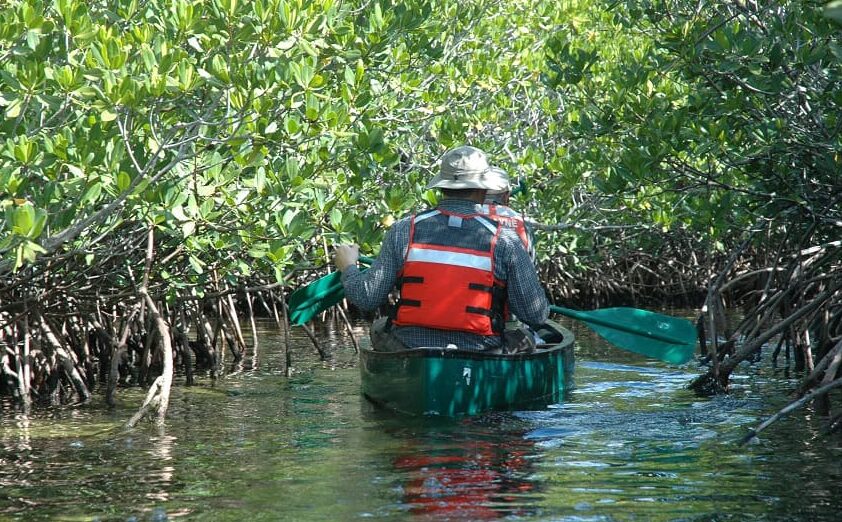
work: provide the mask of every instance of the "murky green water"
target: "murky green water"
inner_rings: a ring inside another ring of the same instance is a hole
[[[101,400],[71,410],[39,411],[27,420],[3,405],[0,422],[0,519],[7,520],[395,520],[792,520],[839,521],[842,504],[842,445],[837,438],[819,437],[820,422],[803,411],[767,431],[759,443],[741,448],[734,441],[783,403],[794,382],[765,365],[742,370],[729,397],[701,400],[682,388],[695,375],[695,368],[675,369],[608,348],[582,336],[577,352],[576,389],[564,403],[544,411],[498,414],[455,421],[401,418],[375,411],[359,395],[359,376],[347,336],[324,333],[337,355],[330,363],[317,362],[306,337],[294,337],[297,372],[289,381],[282,374],[280,335],[267,323],[256,358],[250,357],[240,372],[214,384],[204,379],[198,387],[175,387],[167,427],[161,431],[148,424],[127,433],[120,428],[142,399],[143,390],[121,390],[120,407],[111,413]],[[775,404],[765,404],[759,397],[768,393],[781,394]]]

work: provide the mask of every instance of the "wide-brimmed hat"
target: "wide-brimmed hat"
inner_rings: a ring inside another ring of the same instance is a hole
[[[500,182],[491,175],[491,168],[486,155],[483,151],[471,146],[460,146],[448,151],[442,156],[439,174],[434,177],[427,186],[428,189],[434,188],[453,189],[477,189],[500,190]]]
[[[511,191],[511,184],[510,179],[506,171],[493,165],[490,169],[488,176],[490,179],[490,184],[496,185],[496,188],[488,189],[487,195],[496,195],[505,193]]]

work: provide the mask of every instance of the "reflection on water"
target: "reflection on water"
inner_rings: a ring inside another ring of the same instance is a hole
[[[246,360],[238,374],[219,381],[200,380],[200,386],[175,388],[166,429],[145,425],[126,433],[121,426],[143,399],[144,390],[120,390],[120,407],[112,413],[101,400],[75,409],[43,410],[25,418],[0,402],[0,520],[353,520],[357,519],[398,520],[837,520],[842,503],[836,490],[842,476],[842,452],[836,439],[802,437],[819,422],[799,414],[768,431],[759,444],[739,449],[733,442],[786,400],[784,394],[793,384],[761,366],[745,368],[735,380],[734,394],[704,401],[683,389],[694,373],[693,367],[675,369],[596,344],[593,339],[581,339],[575,389],[567,401],[542,411],[499,414],[458,420],[408,419],[377,410],[360,398],[356,357],[342,331],[323,332],[326,346],[336,351],[332,361],[318,362],[306,337],[293,337],[296,372],[290,380],[283,377],[282,336],[268,326],[263,329],[257,362]],[[781,396],[777,405],[767,405],[759,398],[770,391]]]
[[[401,442],[391,455],[391,467],[401,478],[396,488],[402,492],[400,501],[403,508],[419,518],[458,518],[468,520],[490,520],[508,516],[526,517],[536,512],[541,484],[533,480],[535,450],[533,442],[524,436],[526,432],[515,419],[500,416],[495,421],[507,427],[503,429],[491,429],[473,420],[462,421],[420,422],[386,432]]]

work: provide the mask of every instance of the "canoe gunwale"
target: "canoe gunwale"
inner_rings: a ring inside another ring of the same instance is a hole
[[[566,338],[561,343],[549,345],[545,348],[538,348],[531,352],[522,352],[511,354],[495,353],[471,350],[451,349],[436,347],[422,347],[390,352],[373,350],[372,348],[361,348],[360,352],[368,357],[389,358],[417,358],[432,357],[450,359],[491,360],[521,361],[545,358],[559,351],[573,349],[574,338]]]
[[[360,349],[361,354],[367,357],[398,358],[433,357],[451,359],[490,360],[513,361],[521,361],[546,358],[559,351],[566,350],[573,350],[575,338],[572,332],[552,321],[546,323],[552,326],[555,331],[563,336],[562,340],[556,343],[549,343],[540,345],[533,351],[508,354],[497,352],[438,347],[420,347],[394,351],[379,351],[369,347]]]

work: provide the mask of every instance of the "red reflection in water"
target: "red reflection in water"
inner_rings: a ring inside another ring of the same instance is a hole
[[[523,494],[535,491],[535,485],[529,478],[534,447],[531,442],[515,435],[512,439],[496,442],[469,440],[449,440],[445,447],[415,441],[407,447],[406,455],[395,459],[394,466],[408,477],[404,487],[404,501],[410,506],[413,514],[437,519],[490,520],[513,515],[529,515],[533,507],[522,504],[530,499]]]

